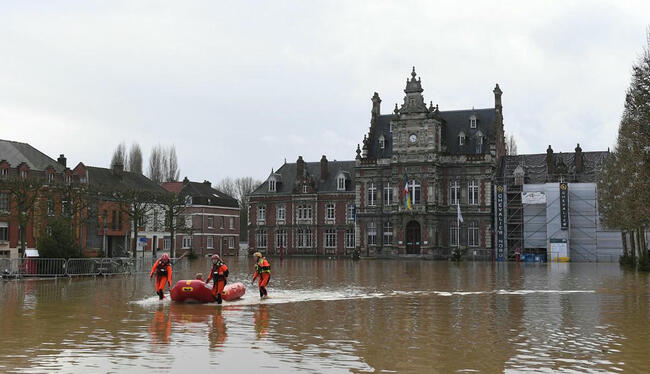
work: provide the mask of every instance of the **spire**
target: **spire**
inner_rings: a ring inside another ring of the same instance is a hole
[[[361,159],[361,151],[360,146],[361,145],[357,144],[356,155],[356,159]]]
[[[407,82],[404,91],[406,95],[404,98],[404,103],[400,109],[400,113],[428,113],[428,110],[424,101],[422,94],[423,90],[421,84],[421,80],[419,76],[416,80],[417,75],[415,71],[415,67],[413,67],[410,80],[407,77]]]

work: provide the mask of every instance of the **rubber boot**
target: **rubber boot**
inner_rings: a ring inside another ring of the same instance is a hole
[[[264,296],[264,292],[262,287],[261,286],[259,290],[260,296],[260,298],[263,298]]]
[[[220,293],[217,296],[217,304],[222,304],[222,297]]]
[[[161,301],[164,297],[163,292],[164,291],[160,290],[158,291],[157,292],[157,293],[159,297],[159,298]]]
[[[265,287],[261,288],[263,289],[264,295],[265,297],[269,295],[268,294],[267,291]]]

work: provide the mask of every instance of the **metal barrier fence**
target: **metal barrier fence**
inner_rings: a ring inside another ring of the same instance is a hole
[[[90,276],[147,273],[150,271],[155,259],[149,258],[74,258],[67,259],[59,258],[21,258],[19,259],[0,259],[0,274],[3,278],[36,277]],[[186,258],[171,258],[172,266],[178,271],[184,271],[189,269],[189,260]]]

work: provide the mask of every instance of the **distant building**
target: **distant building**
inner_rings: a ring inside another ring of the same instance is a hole
[[[251,194],[249,213],[249,248],[275,254],[283,253],[294,254],[332,254],[341,255],[353,253],[356,245],[354,220],[355,204],[354,161],[329,161],[324,154],[319,162],[305,162],[300,155],[295,163],[285,163],[276,171],[271,173],[265,182]]]
[[[50,219],[70,213],[63,195],[61,186],[68,186],[79,182],[75,175],[66,165],[66,159],[62,153],[57,161],[53,159],[26,143],[4,140],[0,140],[0,257],[17,257],[20,245],[20,228],[17,218],[17,203],[1,182],[17,178],[39,180],[42,184],[40,188],[38,197],[31,211],[31,216],[26,226],[25,235],[26,249],[35,249],[39,235],[47,226]],[[75,237],[82,247],[85,234],[85,230],[75,230]],[[78,223],[78,215],[72,219]],[[85,211],[79,214],[84,215]]]
[[[181,182],[167,182],[162,185],[167,191],[176,193],[186,197],[188,206],[182,214],[186,222],[186,231],[177,233],[175,247],[177,253],[190,252],[199,255],[204,255],[210,253],[217,253],[221,255],[235,255],[239,254],[240,210],[238,201],[232,197],[212,187],[210,181],[198,182],[191,182],[186,178]],[[165,241],[164,248],[168,249],[169,243]]]

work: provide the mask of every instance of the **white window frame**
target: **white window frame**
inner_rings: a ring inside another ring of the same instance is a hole
[[[1,169],[0,170],[0,176],[5,177],[9,176],[8,175],[8,168],[3,168]]]
[[[163,249],[166,250],[170,250],[171,248],[171,239],[169,238],[164,238],[163,241]]]
[[[374,183],[372,182],[371,182],[368,187],[367,196],[368,200],[368,206],[376,206],[377,198],[377,189]]]
[[[54,216],[54,200],[50,198],[47,202],[47,215],[50,216]]]
[[[459,203],[460,199],[460,185],[458,181],[459,180],[454,180],[451,184],[450,182],[449,191],[449,204],[452,205],[456,205]]]
[[[324,247],[327,248],[336,248],[337,244],[337,236],[336,229],[335,229],[329,228],[331,229],[326,229],[324,233]]]
[[[458,136],[458,145],[462,146],[463,145],[464,145],[465,140],[465,136],[464,132],[460,132]]]
[[[258,230],[256,233],[256,246],[259,248],[266,248],[267,246],[267,238],[268,240],[267,234],[267,230],[263,228]]]
[[[235,218],[231,217],[229,219],[229,227],[232,231],[234,228],[234,219]]]
[[[21,170],[20,173],[20,175],[22,179],[26,179],[27,177],[27,170]]]
[[[53,183],[54,181],[54,177],[55,177],[54,173],[50,172],[49,174],[48,172],[48,183]]]
[[[188,214],[189,215],[185,215],[184,220],[185,218],[184,226],[185,224],[185,228],[193,228],[193,221],[192,216]]]
[[[393,190],[389,182],[384,186],[383,192],[384,191],[383,197],[384,201],[384,205],[390,205],[394,203],[393,194]]]
[[[328,220],[334,220],[335,218],[335,204],[331,202],[326,204],[326,212],[325,219]]]
[[[384,149],[385,147],[385,139],[383,135],[381,135],[379,139],[379,145],[380,149]]]
[[[188,249],[192,247],[192,236],[183,236],[182,241],[182,249]]]
[[[353,228],[349,228],[345,230],[345,244],[346,248],[354,248],[355,246],[355,229]]]
[[[469,121],[470,123],[470,128],[475,129],[477,126],[477,120],[475,116],[471,116]]]
[[[346,179],[344,176],[339,176],[337,179],[337,190],[341,191],[345,191],[346,189],[345,185]]]
[[[232,237],[227,238],[229,239],[228,244],[229,249],[234,249],[235,247],[235,239],[236,238]]]
[[[287,247],[287,231],[284,229],[278,229],[280,230],[276,230],[276,248],[282,248],[286,249]]]
[[[276,181],[273,179],[269,179],[268,188],[270,193],[271,192],[276,192]]]
[[[302,192],[304,193],[308,193],[308,185],[304,184],[306,185],[303,185]]]
[[[286,209],[285,205],[278,205],[277,208],[277,220],[280,221],[285,221],[286,217]]]
[[[409,193],[411,200],[411,205],[420,204],[421,200],[421,185],[418,181],[413,179],[408,185]]]
[[[353,203],[349,203],[348,205],[347,203],[346,216],[346,220],[349,221],[354,221],[354,212],[355,206]]]
[[[468,204],[471,205],[478,205],[479,203],[479,185],[476,179],[473,179],[468,182]]]
[[[214,238],[211,236],[207,236],[206,243],[207,248],[210,249],[214,248]]]
[[[266,208],[265,205],[259,205],[258,208],[258,213],[257,220],[262,222],[265,221],[266,212]]]
[[[207,224],[208,228],[214,228],[214,217],[210,216],[208,216],[207,219]]]
[[[9,212],[10,208],[10,205],[9,194],[4,192],[0,192],[0,212]]]
[[[467,229],[468,231],[468,246],[473,247],[478,247],[480,242],[479,235],[479,231],[480,231],[478,223],[475,221],[471,221],[473,222],[470,222]]]
[[[383,244],[393,245],[393,227],[391,222],[390,221],[386,221],[383,226]]]
[[[377,235],[377,231],[375,222],[370,222],[368,223],[367,232],[367,244],[370,245],[376,245],[377,241],[376,240]]]
[[[449,243],[450,247],[458,247],[459,245],[459,228],[456,222],[455,222],[450,226],[449,231]]]

